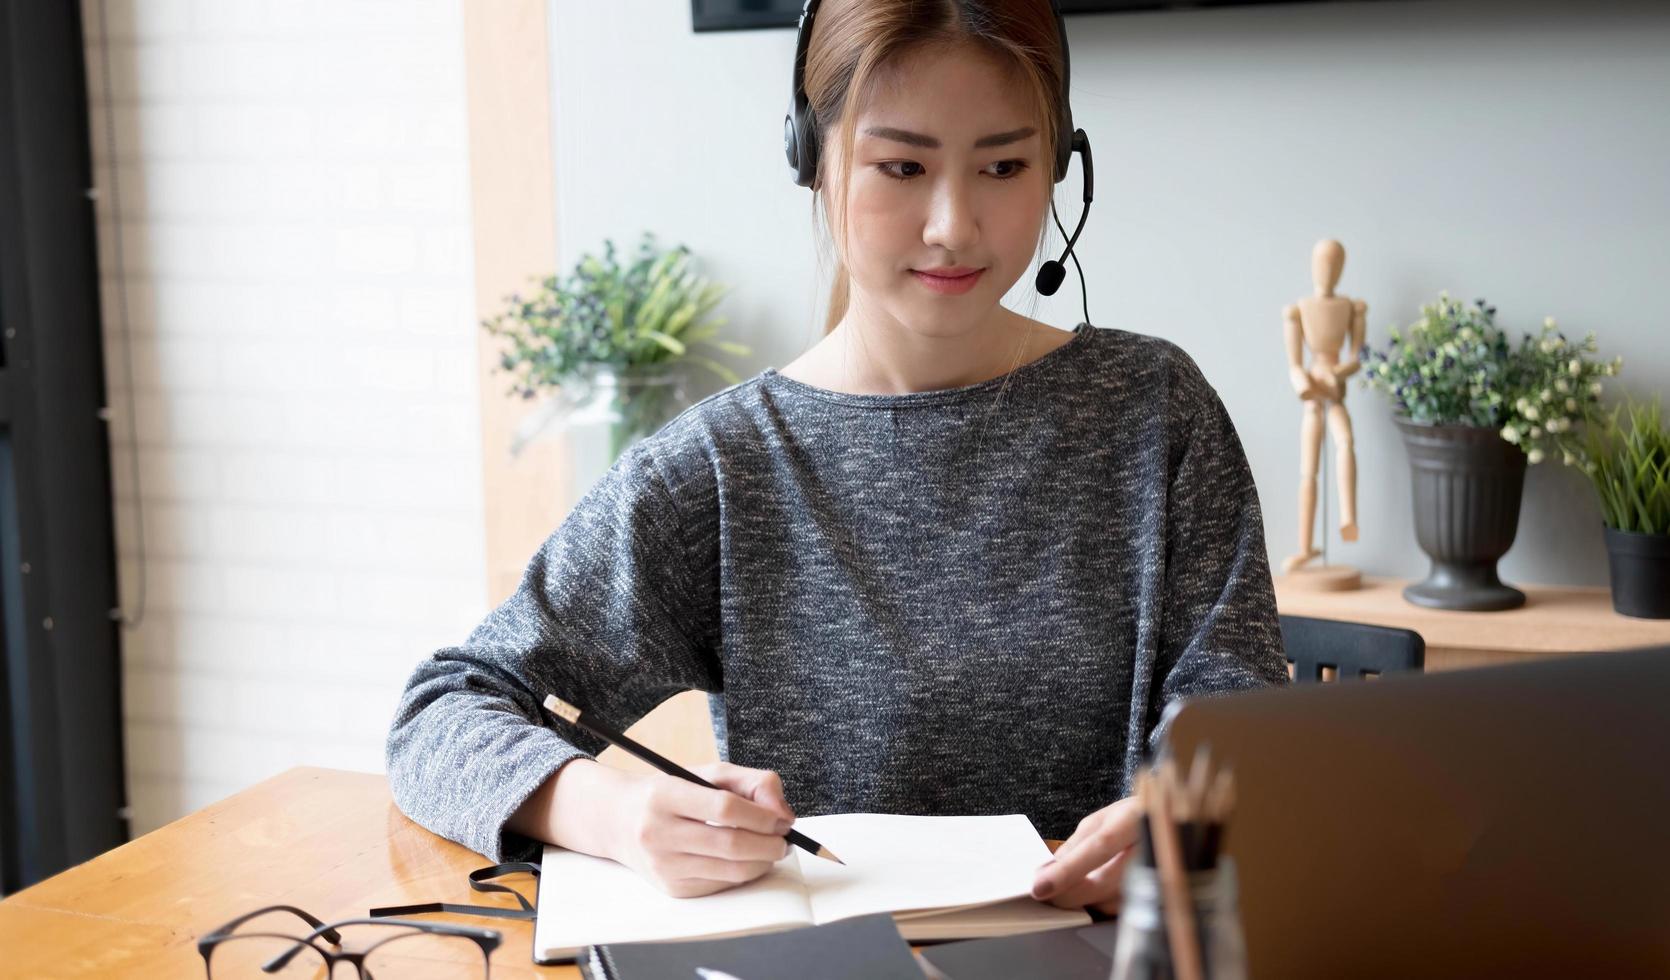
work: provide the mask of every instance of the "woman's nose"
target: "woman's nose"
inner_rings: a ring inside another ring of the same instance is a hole
[[[942,248],[948,252],[960,253],[978,241],[979,225],[974,189],[969,182],[953,179],[939,182],[932,196],[929,213],[923,233],[924,243]]]

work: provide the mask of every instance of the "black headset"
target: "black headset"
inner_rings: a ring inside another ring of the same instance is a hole
[[[1093,196],[1093,164],[1090,144],[1084,130],[1074,128],[1069,101],[1070,60],[1065,25],[1058,0],[1049,0],[1057,25],[1062,56],[1062,86],[1052,180],[1058,183],[1066,177],[1073,152],[1080,152],[1083,158],[1083,209],[1077,226],[1069,238],[1061,260],[1046,261],[1037,273],[1036,288],[1043,295],[1053,295],[1065,277],[1064,261],[1070,255],[1083,228]],[[811,188],[815,180],[820,152],[817,123],[804,90],[804,75],[806,55],[819,0],[805,0],[798,22],[798,32],[793,70],[793,88],[790,108],[784,122],[784,149],[797,186]],[[1079,270],[1082,293],[1084,277],[1075,254],[1072,259]],[[1085,298],[1085,322],[1090,322]],[[1056,216],[1058,229],[1067,234]]]

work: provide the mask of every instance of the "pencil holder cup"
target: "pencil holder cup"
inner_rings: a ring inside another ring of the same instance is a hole
[[[1170,980],[1175,975],[1167,937],[1159,876],[1156,868],[1131,860],[1123,877],[1123,893],[1111,980]],[[1215,980],[1244,980],[1247,974],[1244,938],[1238,908],[1238,888],[1233,858],[1221,857],[1216,868],[1190,873],[1187,877],[1205,977]]]

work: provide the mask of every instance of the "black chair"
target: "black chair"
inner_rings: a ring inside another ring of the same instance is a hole
[[[1324,667],[1334,667],[1338,681],[1404,671],[1424,671],[1425,644],[1421,634],[1407,629],[1282,614],[1279,618],[1287,660],[1292,665],[1295,683],[1322,682]]]

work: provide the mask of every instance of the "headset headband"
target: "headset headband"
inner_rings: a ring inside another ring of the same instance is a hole
[[[815,118],[804,90],[805,61],[819,0],[805,0],[798,22],[796,49],[793,67],[793,87],[790,108],[784,124],[784,150],[797,185],[810,188],[814,184],[821,150]],[[1057,24],[1062,62],[1062,77],[1052,181],[1059,182],[1065,178],[1074,148],[1074,128],[1069,100],[1070,82],[1070,60],[1065,26],[1059,0],[1049,0]]]

